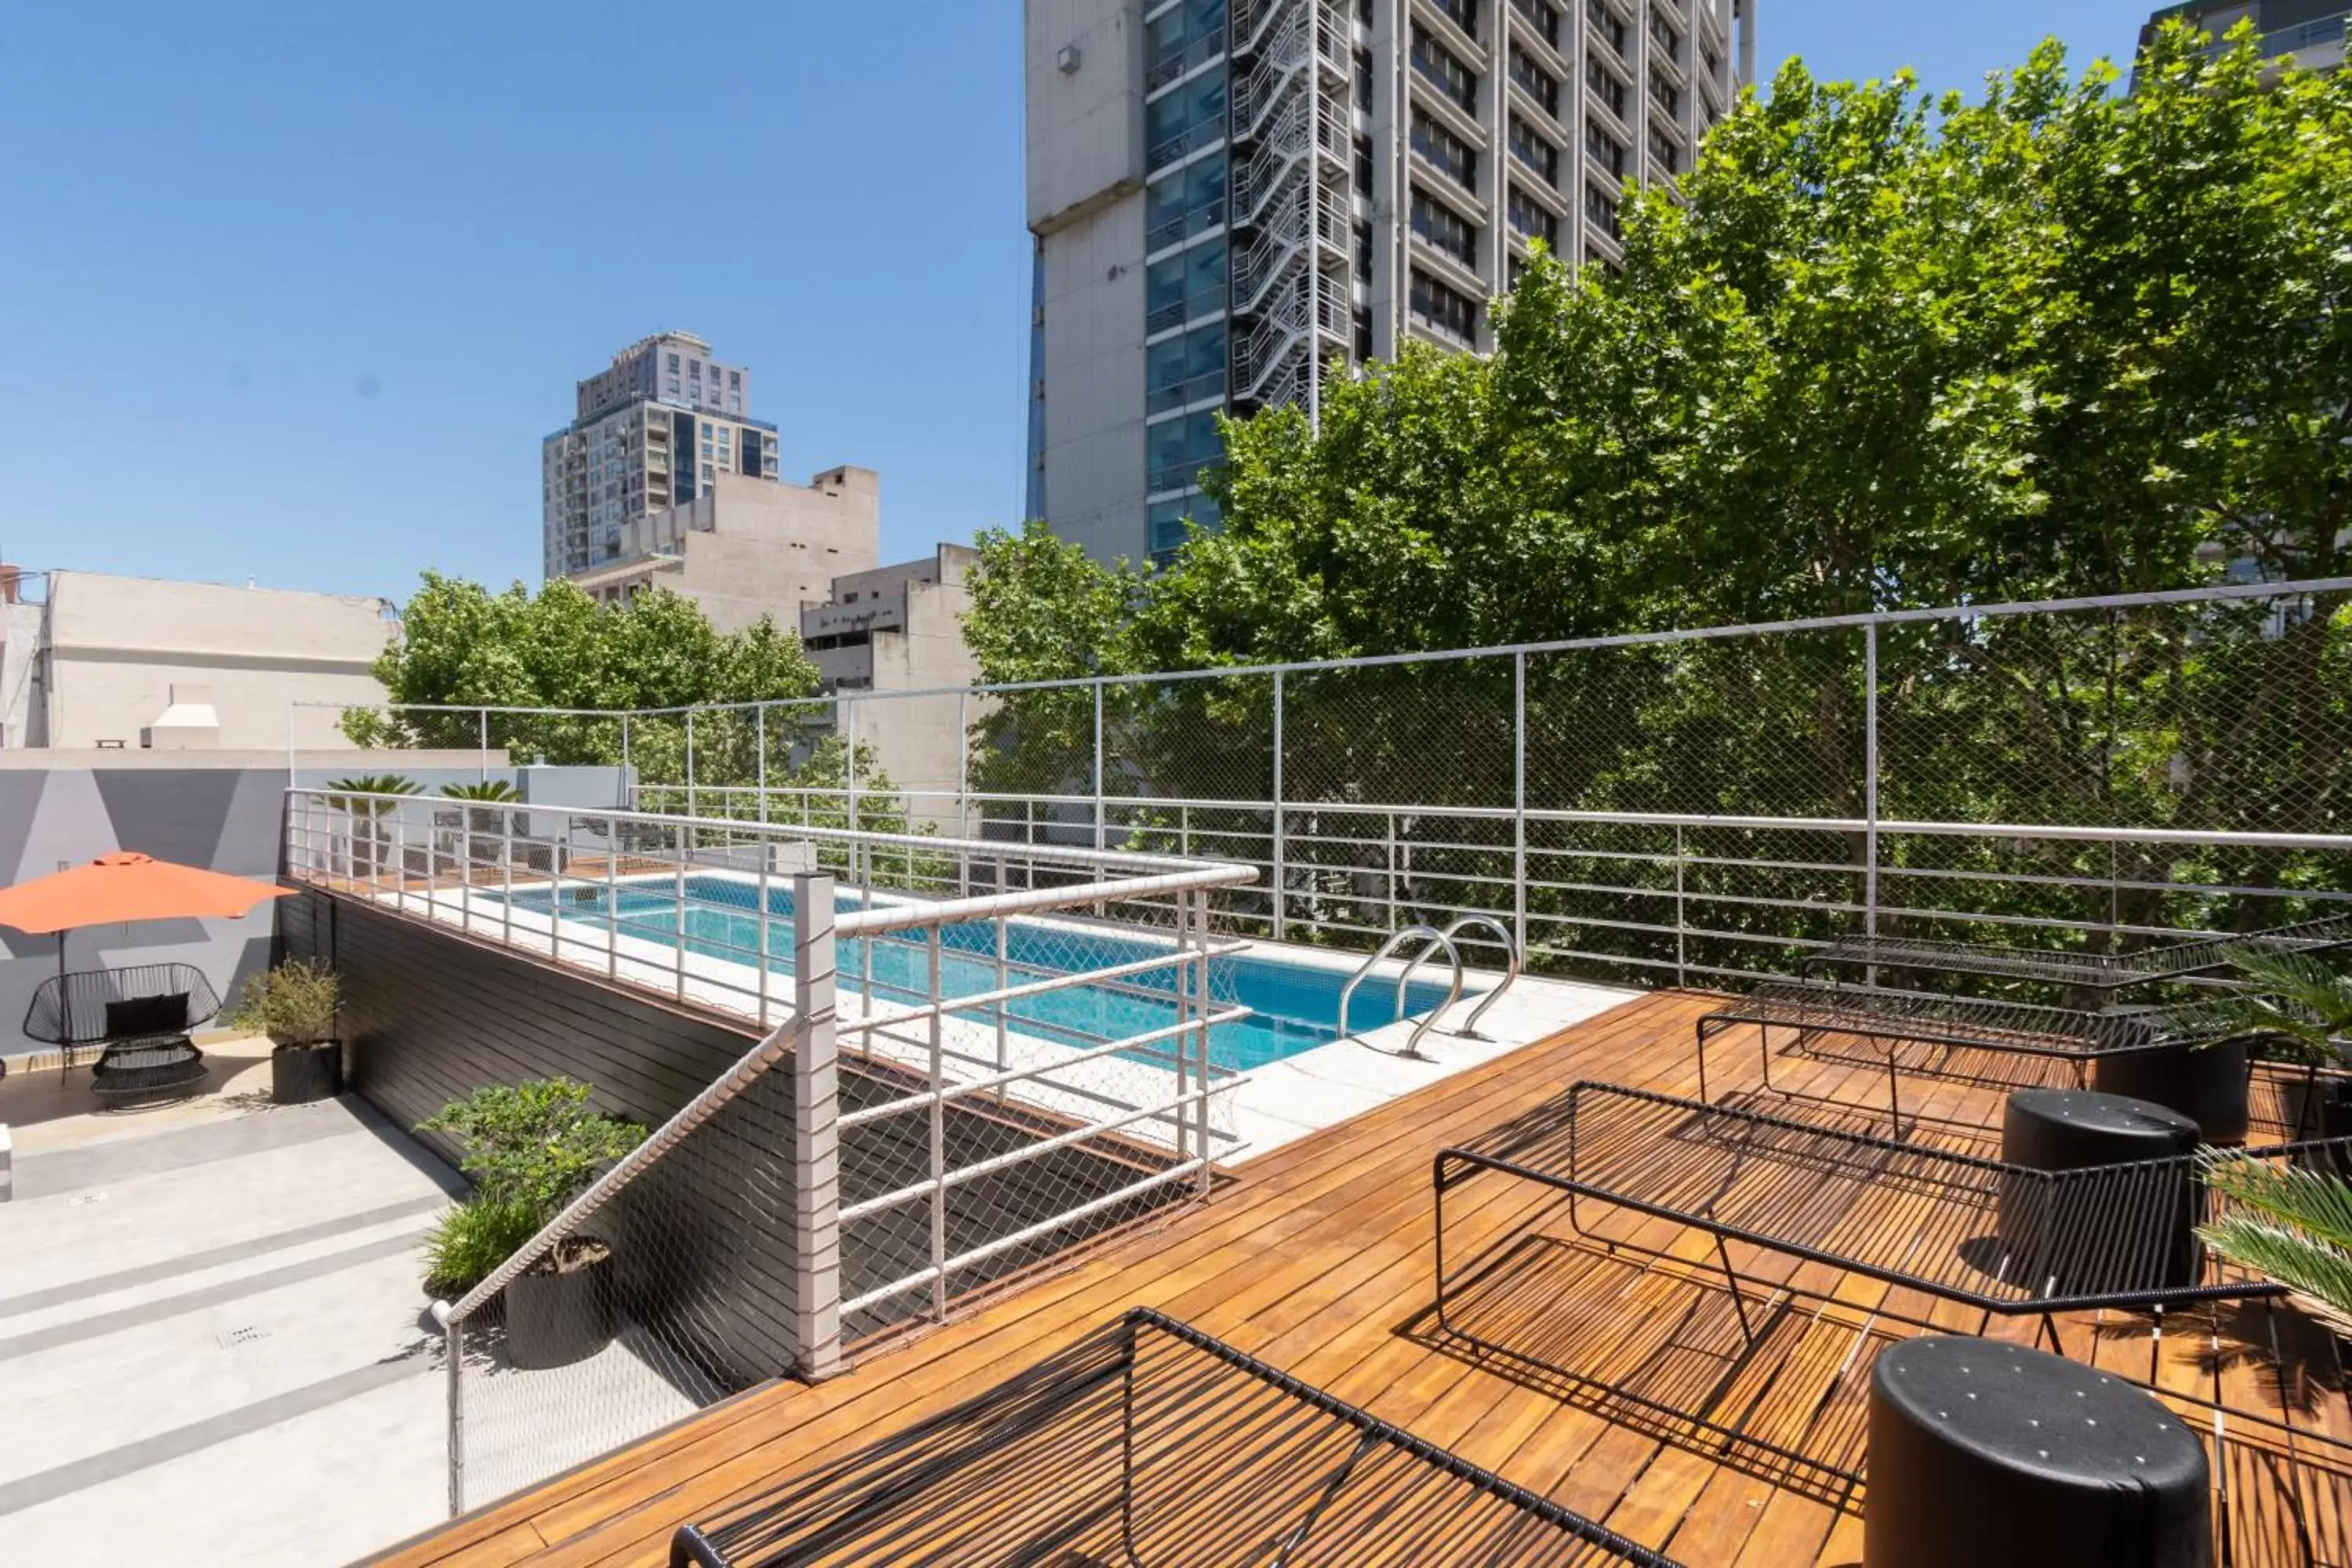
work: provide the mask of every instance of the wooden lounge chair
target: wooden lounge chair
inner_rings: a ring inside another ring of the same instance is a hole
[[[976,1397],[732,1509],[711,1523],[681,1527],[672,1542],[672,1567],[735,1568],[801,1563],[954,1563],[965,1568],[1035,1563],[1394,1565],[1427,1568],[1508,1563],[1674,1568],[1666,1558],[1158,1312],[1139,1310]]]

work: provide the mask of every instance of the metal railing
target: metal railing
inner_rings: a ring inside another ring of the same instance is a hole
[[[745,1021],[758,1032],[740,1058],[471,1289],[436,1309],[447,1356],[452,1512],[621,1445],[737,1388],[785,1372],[826,1376],[855,1343],[1024,1270],[1079,1240],[1209,1188],[1215,1162],[1235,1139],[1226,1097],[1243,1078],[1215,1058],[1212,1032],[1243,1019],[1207,919],[1210,892],[1248,881],[1248,868],[1204,860],[660,815],[299,789],[288,792],[284,872],[293,880],[468,938]],[[614,1269],[602,1297],[562,1300],[557,1335],[589,1352],[551,1366],[515,1339],[549,1279],[601,1252]]]
[[[1490,915],[1519,935],[1529,971],[1624,981],[1742,984],[1789,973],[1806,950],[1844,935],[1877,933],[2103,944],[2306,917],[2351,901],[2352,692],[2331,676],[2352,654],[2352,578],[2003,605],[1951,606],[1433,652],[566,720],[635,735],[635,803],[727,817],[856,824],[920,820],[989,841],[1207,856],[1254,865],[1259,879],[1213,895],[1222,930],[1366,951],[1402,924]],[[961,743],[881,773],[863,748],[899,730],[893,703],[953,704]],[[848,765],[821,779],[793,775],[779,739],[814,725],[845,740]]]

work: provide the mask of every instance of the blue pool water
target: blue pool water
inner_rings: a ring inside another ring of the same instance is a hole
[[[1337,1012],[1346,972],[1290,963],[1255,952],[1211,959],[1212,1009],[1247,1006],[1251,1016],[1211,1030],[1211,1059],[1226,1068],[1246,1068],[1297,1054],[1338,1038]],[[1013,1028],[1079,1048],[1131,1037],[1179,1022],[1173,966],[1101,984],[1069,988],[1016,1001],[1009,1009]],[[1013,981],[1106,968],[1165,953],[1165,945],[1015,919],[1007,929],[1007,956]],[[724,877],[694,877],[688,879],[686,946],[699,955],[749,964],[759,946],[756,887]],[[870,956],[874,996],[882,1005],[918,1003],[927,995],[927,953],[922,941],[847,938],[837,944],[836,967],[842,990],[859,994]],[[993,924],[977,921],[942,928],[941,984],[950,998],[996,990]],[[669,945],[677,940],[676,892],[667,883],[657,889],[618,889],[620,934]],[[1350,1005],[1349,1027],[1360,1033],[1396,1020],[1393,980],[1374,980],[1360,987]],[[769,968],[786,973],[791,968],[793,900],[789,888],[770,888]],[[572,888],[562,891],[562,918],[603,928],[614,918],[603,888]],[[1418,1016],[1444,1000],[1444,984],[1416,981],[1407,991],[1406,1014]],[[546,914],[556,895],[550,889],[514,891],[513,906]],[[859,907],[855,895],[844,893],[836,908],[845,913]]]

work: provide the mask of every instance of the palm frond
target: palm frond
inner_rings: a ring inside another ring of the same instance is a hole
[[[2223,1022],[2225,1037],[2263,1037],[2286,1041],[2309,1057],[2322,1060],[2343,1056],[2345,1037],[2352,1032],[2352,976],[2343,975],[2314,955],[2292,951],[2254,948],[2234,956],[2231,965],[2251,988],[2219,997],[2210,1005],[2210,1012]]]
[[[2205,1177],[2210,1187],[2231,1203],[2276,1225],[2284,1226],[2352,1256],[2352,1184],[2334,1175],[2292,1166],[2279,1161],[2219,1156],[2209,1163]]]
[[[2338,1320],[2352,1318],[2352,1257],[2334,1247],[2252,1214],[2233,1214],[2199,1228],[2198,1235],[2218,1253],[2315,1300]]]

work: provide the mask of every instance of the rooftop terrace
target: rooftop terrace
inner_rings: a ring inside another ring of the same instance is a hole
[[[1158,1308],[1499,1475],[1688,1564],[1856,1563],[1862,1555],[1863,1370],[1874,1343],[1909,1333],[1886,1313],[2028,1341],[2031,1320],[1992,1321],[1855,1277],[1808,1281],[1822,1306],[1776,1299],[1750,1346],[1695,1233],[1651,1266],[1580,1243],[1559,1223],[1561,1198],[1524,1184],[1496,1184],[1449,1209],[1449,1249],[1517,1243],[1478,1301],[1479,1333],[1526,1351],[1522,1358],[1478,1353],[1433,1321],[1432,1157],[1582,1078],[1683,1094],[1696,1087],[1692,1026],[1714,1000],[1672,991],[1653,995],[1274,1152],[1231,1177],[1212,1201],[1102,1244],[1055,1272],[1018,1281],[959,1321],[871,1344],[845,1374],[819,1385],[776,1382],[386,1554],[398,1564],[661,1563],[676,1528],[963,1399],[1140,1305]],[[2072,1315],[2058,1324],[2066,1354],[2164,1390],[2203,1432],[2224,1429],[2221,1561],[2242,1564],[2341,1563],[2352,1540],[2352,1405],[2337,1342],[2291,1309],[2251,1302],[2158,1317],[2114,1312]],[[1961,1130],[1998,1119],[2000,1089],[1939,1080],[1914,1086],[1918,1113]],[[1885,1105],[1885,1077],[1873,1066],[1808,1058],[1809,1087],[1863,1107]],[[1752,1037],[1729,1036],[1718,1100],[1754,1087]],[[2240,1413],[2216,1424],[2206,1401]]]

